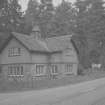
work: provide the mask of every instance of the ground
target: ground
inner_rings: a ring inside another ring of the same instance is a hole
[[[0,94],[0,105],[105,105],[105,78],[101,78],[103,79],[99,79],[92,81],[90,81],[78,84],[65,86],[63,87],[49,89],[37,91],[20,92],[12,93],[4,93]]]
[[[44,80],[36,81],[32,80],[31,82],[25,82],[27,83],[21,82],[16,82],[16,81],[11,83],[5,82],[3,81],[5,80],[1,80],[0,83],[0,92],[13,92],[20,91],[35,90],[39,90],[44,89],[57,87],[64,86],[72,84],[75,84],[86,81],[89,81],[100,78],[105,77],[105,71],[100,71],[102,72],[89,73],[91,74],[85,75],[73,76],[69,76],[64,78],[53,80]]]

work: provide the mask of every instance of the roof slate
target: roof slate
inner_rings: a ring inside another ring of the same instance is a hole
[[[41,40],[36,39],[28,35],[18,33],[14,32],[12,32],[13,37],[14,37],[24,45],[29,51],[36,52],[44,52],[51,53],[55,52],[62,51],[66,48],[68,48],[70,44],[70,42],[72,35],[59,36],[45,39]]]
[[[66,48],[68,48],[70,44],[71,36],[72,35],[64,35],[66,36],[62,36],[54,37],[46,39],[46,41],[47,45],[51,52],[62,51]]]
[[[35,51],[48,52],[49,50],[47,47],[47,46],[44,41],[41,41],[33,38],[27,35],[25,35],[18,33],[13,32],[13,36],[18,40],[27,48],[31,51]]]

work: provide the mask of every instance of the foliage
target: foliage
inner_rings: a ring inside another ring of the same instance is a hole
[[[56,7],[55,8],[51,0],[40,0],[40,4],[37,0],[29,0],[28,7],[28,8],[25,13],[25,15],[23,15],[21,11],[21,7],[18,3],[18,0],[0,0],[0,31],[14,31],[28,34],[31,32],[32,28],[36,23],[40,26],[43,37],[49,37],[57,35],[62,35],[74,33],[73,39],[77,45],[77,46],[79,50],[79,56],[80,62],[83,66],[87,68],[90,67],[91,63],[100,62],[102,56],[105,56],[104,52],[105,50],[105,5],[105,1],[101,0],[78,0],[73,4],[65,0],[62,0],[62,3]]]
[[[82,48],[89,53],[88,56],[83,52],[80,54],[85,54],[83,55],[87,56],[86,61],[88,58],[92,58],[90,62],[90,63],[94,62],[99,62],[99,58],[100,58],[99,56],[101,56],[103,47],[101,46],[103,46],[105,41],[104,42],[105,36],[105,23],[104,25],[105,21],[105,12],[104,1],[102,0],[77,0],[77,2],[75,4],[77,12],[76,15],[76,25],[75,32],[82,37],[85,37],[83,38],[85,39],[80,38],[79,40],[81,43],[81,39],[82,39],[82,42],[85,42],[81,44],[84,45],[82,44],[87,45],[88,45],[88,48],[84,47]],[[93,55],[97,53],[98,51],[98,61],[97,60],[95,55]],[[93,48],[95,47],[95,49]],[[94,52],[93,50],[94,49]],[[94,54],[91,54],[92,53]]]
[[[73,30],[74,22],[74,18],[73,20],[74,16],[74,10],[71,3],[63,0],[61,4],[57,7],[56,6],[55,13],[55,14],[53,18],[53,21],[51,22],[52,28],[49,32],[49,34],[56,35],[63,35],[70,34]]]
[[[28,4],[28,8],[25,15],[25,20],[26,28],[25,26],[26,29],[29,28],[31,29],[35,24],[38,24],[42,30],[43,35],[45,35],[45,34],[47,30],[48,29],[46,29],[48,24],[49,24],[50,21],[53,16],[53,12],[54,8],[52,4],[52,0],[41,0],[41,3],[38,3],[36,0],[32,1],[34,0],[30,0]]]
[[[4,1],[2,2],[4,3],[0,3],[1,4],[0,7],[0,31],[18,31],[18,30],[20,26],[20,21],[22,14],[20,10],[21,10],[21,6],[18,4],[18,0],[1,0],[0,2]]]

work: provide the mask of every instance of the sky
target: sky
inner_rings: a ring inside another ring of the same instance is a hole
[[[22,9],[23,11],[27,9],[27,5],[29,0],[20,0],[20,4],[22,5]],[[55,5],[61,4],[59,3],[63,0],[53,0],[54,5],[57,6]],[[69,0],[67,1],[73,2],[76,0]]]

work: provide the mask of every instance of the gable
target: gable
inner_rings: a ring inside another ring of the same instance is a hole
[[[46,41],[47,45],[51,52],[56,52],[65,50],[67,48],[71,48],[75,50],[77,54],[79,53],[74,41],[73,41],[71,37],[73,36],[71,35],[66,35],[64,36],[54,37],[46,39]]]
[[[71,35],[67,35],[55,37],[44,39],[46,40],[37,40],[33,38],[30,36],[18,33],[13,32],[10,38],[8,38],[8,39],[4,45],[3,46],[1,50],[2,51],[12,38],[15,38],[16,40],[17,41],[29,51],[34,53],[38,52],[39,53],[45,53],[49,54],[47,53],[61,52],[66,48],[70,46],[70,45],[74,45],[72,46],[74,47],[76,52],[78,53],[77,47],[76,46],[74,42],[75,41],[72,41],[71,37],[73,36]]]
[[[18,47],[25,48],[26,49],[19,41],[14,38],[12,38],[5,47],[4,50],[10,47],[10,48],[15,47],[13,48]]]
[[[25,46],[29,51],[36,52],[44,52],[42,53],[46,52],[44,53],[49,52],[49,50],[45,42],[46,41],[36,39],[33,37],[29,35],[26,35],[18,33],[13,32],[13,36]]]
[[[65,49],[62,54],[63,60],[63,62],[67,62],[78,63],[78,57],[76,52],[73,48],[71,49],[70,47],[69,49]]]
[[[18,41],[14,38],[12,38],[5,47],[2,51],[1,54],[1,64],[17,63],[27,63],[28,61],[28,64],[31,60],[30,56],[30,52]],[[21,51],[20,55],[16,55],[16,53],[13,54],[12,52],[13,56],[9,56],[9,52],[11,48],[13,49],[16,48],[14,49],[20,48],[21,50],[19,51]]]
[[[12,46],[20,45],[28,50],[26,46],[24,46],[24,44],[21,43],[21,41],[17,40],[15,37],[11,35],[10,37],[7,38],[6,40],[4,40],[4,43],[3,42],[1,48],[0,48],[0,53],[2,53],[4,49],[5,50],[7,46],[11,45],[11,48]],[[13,43],[11,44],[11,43]],[[12,44],[14,44],[12,45]]]

